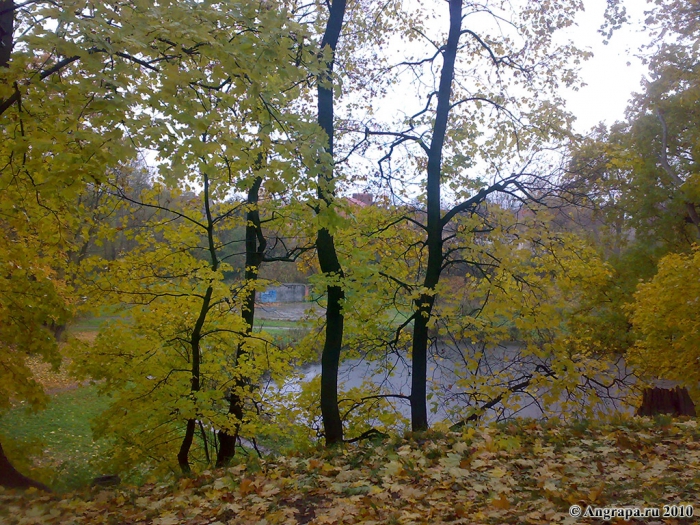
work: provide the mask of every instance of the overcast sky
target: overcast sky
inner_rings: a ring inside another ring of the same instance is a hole
[[[579,14],[577,27],[568,32],[566,36],[572,39],[581,47],[589,48],[596,55],[582,66],[581,76],[588,85],[578,92],[570,92],[567,97],[570,110],[577,116],[576,131],[584,133],[601,121],[611,124],[624,118],[624,111],[632,93],[641,91],[641,80],[647,69],[637,57],[640,47],[648,38],[643,31],[643,14],[650,6],[643,0],[629,0],[625,2],[631,22],[615,33],[608,45],[603,45],[603,35],[597,32],[603,21],[606,0],[583,0],[587,12]]]

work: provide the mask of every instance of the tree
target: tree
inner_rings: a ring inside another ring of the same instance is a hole
[[[452,0],[449,4],[449,31],[444,45],[439,45],[419,31],[418,35],[435,47],[435,54],[429,58],[407,60],[400,65],[417,75],[434,73],[438,57],[442,60],[437,88],[428,92],[425,107],[404,119],[402,131],[366,130],[372,135],[393,137],[383,161],[393,158],[393,152],[401,145],[415,145],[417,153],[411,167],[419,168],[425,174],[422,182],[425,219],[420,225],[425,234],[426,261],[419,274],[420,285],[415,287],[413,313],[411,414],[413,430],[427,430],[428,421],[426,380],[430,326],[435,322],[433,313],[441,276],[458,252],[449,245],[451,223],[462,214],[475,214],[479,206],[493,194],[502,193],[537,199],[539,180],[543,179],[530,169],[536,165],[536,153],[550,137],[563,137],[569,117],[556,109],[556,95],[553,103],[543,98],[559,80],[569,85],[575,81],[575,74],[566,61],[576,63],[587,55],[567,46],[555,49],[550,36],[555,30],[570,25],[578,5],[570,2],[525,7],[507,22],[510,28],[524,44],[518,50],[510,36],[476,32],[465,25],[470,18],[484,22],[483,17],[502,20],[505,6],[497,5],[485,10],[481,5]],[[467,172],[478,165],[479,157],[493,183],[487,184],[482,180],[468,177]],[[527,90],[529,99],[512,97],[508,90],[511,83]],[[446,190],[454,204],[446,207]],[[492,79],[484,70],[494,71]]]
[[[90,271],[97,275],[95,285],[113,301],[140,306],[130,314],[143,322],[132,329],[134,338],[146,338],[145,349],[132,350],[135,340],[119,342],[131,354],[153,362],[154,373],[148,375],[159,378],[150,392],[146,382],[139,384],[142,396],[159,395],[172,401],[161,403],[171,411],[150,420],[167,434],[184,421],[186,431],[177,456],[181,470],[190,471],[189,453],[199,424],[205,456],[209,459],[205,427],[216,432],[217,464],[222,465],[232,458],[241,428],[250,428],[251,412],[260,409],[261,402],[252,391],[262,378],[261,356],[277,355],[270,342],[253,333],[256,291],[260,266],[264,261],[295,257],[304,247],[292,247],[284,257],[266,255],[267,241],[262,227],[260,193],[300,195],[309,190],[298,175],[310,152],[316,158],[317,149],[299,144],[315,142],[316,127],[308,125],[294,108],[308,75],[306,50],[300,47],[306,30],[291,19],[285,3],[253,5],[245,2],[230,2],[223,12],[217,4],[206,11],[199,4],[185,3],[167,13],[174,26],[169,35],[139,52],[142,59],[157,63],[160,55],[168,56],[167,61],[134,83],[133,91],[142,93],[144,106],[154,113],[145,128],[141,122],[126,125],[138,147],[156,149],[162,158],[160,193],[130,199],[125,191],[117,190],[119,198],[157,211],[152,228],[174,245],[162,244],[161,238],[138,235],[140,247],[121,259],[103,277],[95,265]],[[224,258],[226,232],[245,227],[245,277],[241,286],[226,287],[222,272],[231,270]],[[84,370],[96,377],[112,378],[122,397],[105,418],[112,417],[131,398],[134,383],[121,370],[83,362]],[[155,313],[175,304],[189,311],[195,307],[198,316],[171,317],[171,326],[162,329],[159,339]],[[107,332],[95,351],[98,364],[106,359],[113,361],[114,333]],[[272,359],[267,368],[271,379],[279,379],[278,366],[288,369],[295,359]],[[113,281],[129,266],[142,270],[140,282]],[[130,420],[132,425],[121,433],[124,439],[145,447],[134,435],[141,426]],[[173,445],[161,432],[157,434],[162,450],[158,455],[165,458]],[[186,372],[191,387],[185,391],[181,380],[168,385],[172,374]],[[177,195],[179,188],[198,193],[163,202],[167,195]],[[245,192],[245,202],[229,198],[232,191]],[[184,27],[177,22],[190,16],[198,23]],[[267,225],[280,220],[280,214],[272,213]],[[151,352],[163,354],[163,362],[150,358]],[[228,400],[228,414],[221,412],[222,399]],[[171,257],[163,256],[175,247]],[[172,222],[167,228],[159,221]],[[192,258],[197,251],[205,256]],[[221,353],[228,346],[231,354]]]
[[[122,206],[151,209],[152,213],[145,229],[127,230],[127,234],[136,238],[137,247],[112,262],[92,257],[83,265],[86,282],[83,288],[95,306],[120,304],[128,308],[125,320],[103,328],[93,346],[74,356],[78,370],[94,379],[103,379],[102,390],[113,398],[110,408],[102,415],[97,429],[98,433],[119,436],[114,466],[121,468],[149,457],[156,458],[162,467],[176,457],[182,471],[189,472],[195,431],[199,433],[202,442],[195,457],[210,462],[215,438],[214,429],[233,431],[240,422],[228,417],[225,401],[230,381],[239,374],[252,377],[255,373],[243,363],[244,357],[229,354],[231,348],[237,348],[245,336],[245,325],[240,315],[233,315],[226,299],[231,293],[223,279],[217,232],[231,226],[233,213],[240,204],[218,206],[217,199],[227,191],[227,180],[212,179],[205,173],[203,177],[204,188],[200,195],[180,194],[176,188],[165,188],[159,185],[135,198],[130,197],[120,188],[114,187]],[[208,254],[207,261],[194,255],[200,250]]]
[[[76,209],[76,197],[87,180],[97,180],[105,170],[107,158],[105,145],[112,143],[111,155],[119,155],[125,151],[117,140],[121,134],[109,118],[122,119],[117,111],[106,115],[99,107],[99,101],[112,92],[98,83],[87,88],[69,74],[57,76],[78,57],[62,57],[57,49],[65,44],[60,34],[54,34],[32,21],[32,16],[48,8],[42,3],[16,4],[10,0],[0,3],[0,145],[1,222],[0,249],[2,253],[2,289],[0,293],[1,355],[0,407],[7,408],[11,400],[24,399],[36,410],[47,401],[41,385],[34,380],[25,360],[28,355],[39,355],[46,361],[58,366],[60,355],[51,327],[64,324],[72,315],[74,296],[66,281],[66,265],[79,224]],[[0,446],[0,461],[3,465],[1,483],[11,486],[42,486],[14,471]],[[87,63],[79,78],[89,84],[94,78],[95,62]],[[94,119],[91,125],[86,125],[83,116],[90,113]],[[100,72],[101,79],[109,80],[109,73]],[[27,41],[35,38],[37,45],[27,46]],[[15,40],[16,33],[24,35],[19,41]]]
[[[155,149],[166,160],[161,166],[163,181],[141,199],[117,184],[119,198],[148,205],[156,217],[178,218],[203,227],[212,275],[197,277],[204,271],[192,254],[174,254],[173,261],[192,268],[194,282],[212,282],[202,290],[199,314],[187,335],[192,360],[188,361],[190,398],[195,399],[202,388],[200,367],[202,331],[219,276],[214,227],[238,216],[231,208],[218,217],[210,214],[232,190],[248,191],[253,199],[261,184],[272,194],[283,192],[288,184],[303,192],[304,184],[292,182],[305,152],[298,145],[314,134],[290,109],[290,101],[297,99],[307,76],[303,28],[290,20],[286,6],[231,1],[226,8],[194,2],[173,2],[152,10],[150,5],[104,3],[86,8],[78,2],[31,2],[17,7],[23,37],[0,86],[0,111],[7,141],[3,140],[4,179],[18,188],[17,197],[3,193],[3,202],[13,219],[30,218],[31,228],[11,235],[26,237],[26,260],[39,260],[31,251],[46,257],[47,265],[27,264],[15,253],[9,260],[22,265],[13,282],[23,285],[28,268],[41,286],[62,284],[55,278],[56,264],[78,247],[64,245],[61,229],[69,221],[81,222],[76,211],[86,182],[98,185],[108,180],[110,171],[130,163],[134,147]],[[158,188],[167,188],[171,195],[178,195],[181,187],[193,189],[199,184],[204,185],[204,219],[178,199],[173,208],[158,201]],[[65,298],[39,290],[46,298],[38,310],[26,305],[35,325],[63,321],[64,313],[54,306]],[[161,263],[148,258],[164,250],[158,243],[173,232],[157,223],[152,252],[140,245],[135,251],[167,273]],[[195,418],[187,416],[179,463],[186,471]],[[183,286],[184,275],[168,273],[174,279],[143,292],[160,298],[161,286]],[[133,334],[154,342],[155,336],[146,323],[154,320],[146,307],[141,313],[145,328]],[[55,344],[39,348],[36,342],[22,352],[44,350],[55,361]],[[36,198],[36,208],[22,213],[15,203]],[[13,44],[6,31],[9,11],[2,11],[3,44]],[[122,235],[127,222],[108,232],[108,237]],[[270,158],[270,163],[251,170],[256,158]],[[241,421],[217,427],[235,433]],[[95,268],[90,277],[100,281],[104,271]],[[246,212],[256,214],[257,203],[251,201]],[[135,289],[116,289],[123,294],[139,295]],[[254,293],[254,283],[243,287],[249,297]],[[32,24],[34,17],[58,23]],[[235,332],[250,335],[250,323]],[[113,373],[108,368],[95,374],[103,378]],[[241,337],[236,337],[232,348],[241,350]],[[142,244],[148,236],[135,235],[136,244]],[[44,330],[24,330],[34,338]],[[13,395],[19,390],[14,382],[8,386]],[[273,127],[264,131],[263,116]],[[182,235],[192,239],[192,232],[184,228]],[[17,377],[26,378],[27,370],[21,369]],[[45,159],[52,158],[50,170]],[[118,269],[123,260],[113,262]]]
[[[264,230],[261,215],[262,204],[260,194],[263,183],[274,188],[280,181],[271,170],[269,156],[276,153],[270,150],[271,115],[267,115],[262,126],[261,148],[253,166],[254,177],[248,189],[245,201],[245,225],[243,281],[237,292],[240,298],[240,312],[246,327],[245,331],[247,338],[252,338],[255,322],[256,291],[268,280],[260,279],[260,273],[263,263],[280,262],[294,263],[299,256],[313,248],[312,242],[295,236],[291,245],[279,232],[290,229],[284,222],[294,216],[295,205],[289,203],[285,214],[273,210],[268,218],[264,220],[268,229]],[[229,394],[229,413],[235,416],[238,422],[233,433],[222,431],[218,434],[219,448],[217,456],[217,466],[224,466],[234,456],[240,425],[244,418],[244,393],[254,387],[251,378],[238,376]],[[236,353],[239,358],[248,352],[244,340],[238,346]],[[294,185],[293,179],[283,176],[284,188]],[[278,224],[280,229],[273,235],[269,228],[270,224]],[[274,239],[274,245],[269,248],[268,241],[269,235]],[[274,158],[275,163],[286,162],[282,159]],[[282,246],[281,250],[275,250],[278,243]],[[280,116],[275,115],[278,125]]]
[[[692,235],[693,241],[700,236],[700,217],[698,213],[698,183],[695,176],[697,161],[695,123],[698,117],[696,104],[699,94],[697,63],[699,58],[697,44],[700,26],[696,2],[685,0],[660,0],[647,13],[645,23],[651,41],[644,47],[646,61],[649,67],[649,79],[645,80],[643,92],[634,96],[628,109],[628,121],[623,129],[617,131],[618,136],[614,143],[623,142],[617,162],[627,162],[627,168],[632,171],[637,183],[643,183],[650,193],[649,198],[642,199],[646,206],[633,215],[648,219],[644,225],[637,224],[639,233],[643,235],[645,227],[654,230],[655,236],[661,239],[665,236],[661,228],[670,226],[666,221],[654,221],[653,215],[662,218],[681,215],[694,231],[673,231],[667,237]],[[607,28],[610,35],[627,20],[624,7],[619,0],[608,1]]]
[[[70,43],[70,20],[52,30],[33,22],[37,19],[54,20],[57,13],[54,4],[46,2],[17,3],[6,1],[0,3],[0,35],[2,39],[0,68],[1,168],[3,233],[1,242],[4,261],[2,302],[3,350],[3,385],[0,405],[7,407],[10,399],[27,399],[33,408],[40,408],[46,400],[40,385],[33,379],[24,361],[27,355],[37,355],[57,367],[61,357],[54,336],[73,314],[75,293],[70,284],[70,259],[80,252],[81,193],[86,184],[99,182],[115,159],[126,159],[128,150],[122,142],[118,123],[124,119],[124,108],[114,90],[134,69],[120,69],[118,60],[103,70],[104,50],[90,47],[94,42],[90,37],[79,44]],[[76,76],[75,64],[79,61],[82,67]],[[106,100],[114,101],[110,107],[105,105]],[[84,15],[76,14],[73,23]]]
[[[330,225],[322,225],[317,234],[316,245],[320,269],[331,281],[327,286],[326,327],[324,345],[322,353],[321,403],[326,445],[334,445],[343,441],[343,428],[338,407],[338,370],[343,338],[344,317],[342,309],[345,296],[342,286],[343,270],[339,261]],[[333,64],[346,10],[346,0],[333,0],[319,52],[324,55],[328,53],[325,70],[317,77],[317,90],[318,104],[317,121],[327,138],[326,154],[332,159],[330,164],[321,160],[327,167],[319,171],[317,191],[319,205],[315,208],[316,213],[328,216],[330,208],[334,201],[334,167],[333,169],[335,127],[333,105]]]
[[[697,314],[697,304],[700,299],[700,288],[697,277],[700,270],[700,251],[696,246],[690,254],[668,254],[659,261],[658,272],[650,281],[640,284],[634,295],[634,302],[628,306],[631,321],[639,335],[639,339],[628,353],[631,363],[646,377],[673,380],[687,386],[696,404],[700,398],[698,388],[700,373],[698,362],[700,358],[700,325]]]
[[[628,314],[640,300],[636,292],[640,281],[654,280],[659,263],[673,253],[688,254],[699,235],[698,204],[700,200],[698,169],[697,101],[699,97],[697,67],[698,17],[691,1],[658,2],[647,14],[646,23],[651,42],[645,48],[649,73],[642,90],[631,99],[625,121],[616,123],[609,130],[599,127],[590,138],[579,143],[573,151],[571,167],[573,184],[579,184],[582,192],[588,194],[602,233],[595,241],[614,273],[614,278],[600,289],[591,289],[588,303],[595,312],[586,322],[597,337],[596,345],[618,354],[628,351],[638,354],[633,348],[637,335]],[[611,27],[623,23],[624,13],[617,2],[610,2]]]
[[[557,109],[555,83],[575,84],[574,67],[585,54],[552,44],[552,31],[570,24],[578,3],[573,0],[531,5],[511,14],[508,2],[494,2],[486,11],[481,4],[449,0],[449,29],[444,46],[427,36],[431,27],[398,13],[401,3],[332,2],[312,4],[247,1],[84,4],[70,1],[23,4],[25,36],[0,83],[0,109],[6,138],[0,153],[8,162],[2,177],[12,192],[1,201],[9,222],[2,243],[13,292],[46,296],[39,306],[27,301],[22,322],[35,327],[61,322],[70,315],[72,288],[66,285],[69,264],[81,263],[85,291],[94,306],[121,306],[125,319],[103,330],[94,346],[76,349],[77,369],[100,383],[113,402],[98,424],[98,433],[116,437],[116,463],[154,462],[189,472],[194,461],[224,465],[233,455],[240,435],[252,440],[270,425],[264,414],[287,412],[281,392],[263,388],[264,382],[281,381],[302,359],[301,349],[284,352],[255,330],[255,291],[261,288],[261,265],[267,261],[292,260],[309,248],[304,241],[272,254],[268,232],[295,229],[290,216],[315,238],[320,277],[327,301],[320,398],[326,444],[343,442],[343,419],[369,399],[383,410],[388,399],[407,399],[403,392],[349,393],[339,400],[337,375],[343,348],[356,351],[372,336],[371,348],[397,351],[410,342],[412,364],[411,409],[413,430],[428,428],[427,379],[430,340],[453,337],[457,351],[478,344],[480,353],[462,352],[455,397],[469,400],[471,413],[454,420],[477,418],[494,405],[513,406],[514,397],[538,394],[551,382],[549,402],[577,380],[599,377],[580,372],[593,361],[562,316],[582,304],[572,279],[595,283],[607,277],[606,268],[575,238],[553,232],[541,206],[549,204],[551,159],[540,153],[566,134],[570,116]],[[421,193],[412,208],[384,199],[387,210],[370,210],[354,231],[352,209],[337,198],[352,170],[342,165],[377,137],[385,137],[379,173],[393,184],[420,182]],[[349,85],[364,88],[362,102],[346,102],[353,111],[396,81],[401,71],[437,80],[423,107],[393,127],[364,118],[338,125],[335,96]],[[376,87],[368,64],[381,71],[384,61],[363,47],[373,39],[385,44],[388,34],[429,41],[436,51],[431,57],[404,60]],[[94,215],[102,239],[126,239],[129,251],[102,257],[86,248],[90,230],[80,226],[82,205],[91,191],[104,191],[101,204],[117,208],[111,222]],[[477,357],[514,332],[526,343],[514,367],[504,366],[493,379]],[[130,189],[121,173],[144,150],[158,152],[152,184]],[[39,341],[37,329],[28,341],[10,341],[11,350],[45,352],[49,359],[57,358],[55,342]],[[241,280],[231,284],[231,246],[245,231]],[[385,169],[397,150],[405,147],[404,172]],[[393,291],[397,313],[376,314]],[[19,378],[31,385],[28,373],[10,351]],[[146,218],[138,227],[127,219],[136,210]],[[489,34],[490,25],[507,21],[507,30]],[[15,315],[9,300],[0,319]],[[57,23],[31,24],[34,15]],[[12,384],[7,399],[22,388]]]
[[[513,207],[513,202],[489,200],[482,203],[474,214],[458,216],[448,230],[446,249],[455,253],[441,276],[431,317],[427,397],[433,412],[458,424],[481,417],[511,417],[520,410],[565,418],[604,412],[605,405],[619,401],[620,393],[615,391],[624,379],[599,347],[592,345],[587,325],[589,315],[586,291],[603,287],[612,277],[609,269],[581,237],[556,229],[549,206]],[[406,218],[420,217],[419,211],[409,215],[406,209],[379,207],[356,212],[354,216],[370,215],[356,233],[344,232],[339,241],[340,251],[355,262],[346,275],[348,333],[344,353],[356,359],[370,360],[373,377],[383,388],[350,397],[353,410],[364,404],[375,414],[373,404],[387,402],[397,406],[407,400],[403,384],[390,379],[394,371],[405,369],[404,356],[412,341],[405,327],[410,326],[412,303],[421,287],[413,282],[421,267],[422,231]],[[382,416],[374,415],[374,428],[388,433],[402,422],[384,403]]]
[[[358,1],[335,0],[327,4],[328,10],[322,37],[317,52],[322,66],[316,76],[317,98],[317,123],[327,141],[315,167],[310,172],[316,172],[316,199],[313,205],[317,218],[316,248],[319,266],[324,279],[327,295],[325,336],[322,353],[321,406],[326,444],[333,445],[343,442],[343,425],[338,406],[338,369],[343,345],[344,325],[345,320],[343,307],[345,299],[344,284],[345,271],[336,247],[335,232],[343,222],[338,213],[339,204],[336,199],[336,193],[341,181],[338,156],[336,150],[337,137],[334,110],[334,91],[340,91],[342,84],[333,71],[340,55],[344,60],[344,80],[351,85],[359,85],[368,98],[375,92],[377,86],[369,86],[367,61],[383,63],[383,59],[373,54],[369,60],[363,56],[363,47],[374,41],[380,45],[396,17],[395,13],[400,2],[385,2],[380,4]],[[347,159],[365,142],[361,138],[348,147]],[[342,35],[347,11],[349,12],[347,34]],[[344,46],[347,50],[339,49],[339,41],[346,38]]]

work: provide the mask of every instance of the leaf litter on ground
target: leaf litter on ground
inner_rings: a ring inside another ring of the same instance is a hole
[[[281,456],[237,464],[223,470],[208,470],[194,476],[140,486],[91,489],[59,495],[0,491],[0,522],[12,525],[53,524],[95,524],[203,525],[307,523],[421,524],[464,523],[504,524],[604,523],[595,519],[570,517],[570,505],[602,507],[657,507],[665,505],[693,505],[700,515],[700,434],[696,419],[636,418],[610,423],[545,424],[528,420],[476,428],[466,427],[462,433],[431,433],[302,454]],[[644,523],[694,523],[697,518],[648,521]]]

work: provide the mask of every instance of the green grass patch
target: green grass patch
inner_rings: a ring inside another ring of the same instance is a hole
[[[89,332],[97,332],[103,324],[112,322],[120,319],[128,322],[130,318],[129,311],[117,306],[104,306],[94,315],[86,315],[78,317],[74,322],[68,325],[68,331],[72,333]]]
[[[293,329],[270,327],[263,327],[263,328],[255,330],[256,333],[264,332],[273,336],[276,338],[279,337],[294,336],[300,333],[307,333],[299,329]]]
[[[98,395],[96,386],[85,386],[53,396],[47,408],[41,412],[31,413],[21,406],[8,411],[0,416],[0,428],[3,434],[3,447],[7,441],[8,454],[18,468],[60,492],[74,489],[86,485],[96,476],[101,474],[95,465],[107,448],[109,443],[104,440],[93,442],[90,421],[107,408],[108,400]]]
[[[274,320],[256,320],[254,328],[254,332],[258,333],[263,332],[272,336],[276,344],[284,347],[296,344],[308,333],[308,327],[304,325],[302,321]]]
[[[100,316],[98,317],[93,317],[80,319],[68,326],[68,331],[72,333],[85,332],[97,332],[103,324],[118,318],[116,317],[111,317]]]
[[[266,319],[256,319],[255,324],[256,327],[265,329],[270,328],[302,328],[303,326],[301,321],[278,320]]]

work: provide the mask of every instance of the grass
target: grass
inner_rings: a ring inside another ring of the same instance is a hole
[[[119,319],[128,320],[130,316],[129,311],[117,306],[107,306],[100,308],[98,315],[86,315],[77,319],[68,326],[68,332],[73,334],[84,333],[93,333],[98,331],[103,324]]]
[[[255,323],[256,327],[264,329],[273,328],[301,328],[302,325],[300,321],[277,320],[269,319],[256,319]]]
[[[16,467],[29,476],[45,483],[58,492],[65,492],[86,486],[97,476],[104,474],[97,465],[108,447],[108,441],[93,442],[90,422],[108,407],[108,400],[98,395],[96,386],[76,386],[75,381],[64,370],[54,371],[38,358],[32,364],[35,376],[49,392],[54,392],[46,409],[38,412],[31,412],[21,403],[8,411],[0,414],[0,440],[8,456]],[[270,334],[282,345],[293,344],[305,334],[297,321],[273,320],[259,320],[259,327]],[[94,338],[101,326],[122,316],[107,311],[98,316],[79,319],[68,327],[69,333],[81,338]]]
[[[254,328],[254,332],[264,332],[272,336],[277,344],[283,347],[296,344],[307,334],[308,330],[301,321],[278,320],[260,319],[256,319]]]
[[[98,395],[96,386],[84,386],[52,396],[48,407],[43,411],[32,413],[20,405],[0,416],[0,427],[3,433],[3,448],[7,444],[7,453],[17,467],[31,476],[44,482],[59,492],[70,490],[86,485],[96,476],[101,474],[94,465],[108,445],[105,441],[93,442],[90,421],[107,407],[107,400]]]
[[[104,323],[111,319],[115,319],[117,317],[93,317],[89,318],[81,319],[72,324],[68,327],[68,331],[72,333],[97,332]]]

